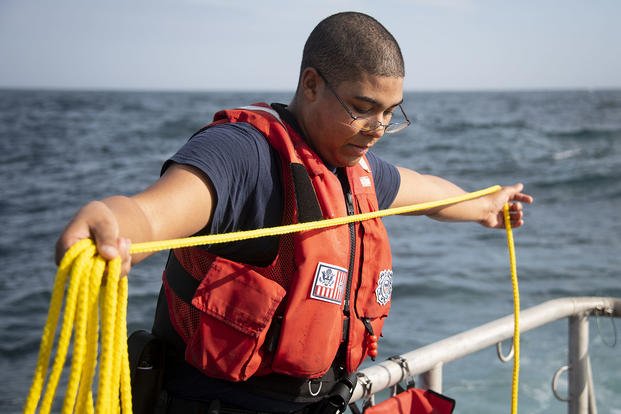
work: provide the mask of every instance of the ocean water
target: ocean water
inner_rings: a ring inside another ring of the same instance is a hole
[[[621,296],[621,122],[621,91],[537,91],[529,92],[441,93],[406,93],[404,107],[416,124],[399,135],[383,137],[375,151],[389,161],[450,179],[469,191],[497,184],[523,183],[537,201],[527,208],[525,227],[515,231],[522,309],[556,298],[572,296]],[[0,258],[0,413],[20,412],[31,382],[55,271],[53,256],[55,239],[76,210],[85,202],[113,194],[133,194],[157,178],[162,162],[184,143],[191,133],[206,123],[217,109],[262,101],[289,102],[289,93],[185,93],[26,91],[0,90]],[[395,259],[394,307],[381,340],[379,360],[405,352],[512,313],[512,296],[504,232],[465,223],[441,223],[422,217],[386,217]],[[492,347],[444,366],[444,393],[456,399],[458,413],[489,413],[510,412],[511,364],[501,364]],[[567,404],[556,400],[549,388],[553,373],[567,361],[567,321],[560,321],[522,335],[520,410],[525,413],[565,413]],[[591,318],[590,349],[599,413],[621,413],[621,345],[609,347],[621,322]],[[150,328],[165,254],[161,253],[134,267],[130,275],[128,330]]]

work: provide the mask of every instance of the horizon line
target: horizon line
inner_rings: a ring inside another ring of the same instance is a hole
[[[194,89],[182,88],[151,88],[129,87],[125,88],[117,87],[78,87],[56,86],[9,86],[0,84],[0,90],[5,91],[50,91],[67,92],[122,92],[145,93],[267,93],[285,93],[294,94],[296,89],[283,89],[279,88],[269,89],[256,88],[258,89],[214,88],[198,88]],[[479,93],[483,92],[491,93],[514,92],[572,92],[621,91],[621,86],[569,87],[508,87],[504,88],[494,87],[468,88],[449,87],[445,88],[404,88],[403,92],[408,94],[415,93]]]

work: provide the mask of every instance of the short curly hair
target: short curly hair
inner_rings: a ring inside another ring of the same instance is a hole
[[[307,39],[303,52],[300,74],[308,67],[314,67],[332,83],[336,85],[343,81],[359,79],[363,73],[377,76],[398,77],[404,77],[405,73],[403,57],[401,50],[396,40],[388,30],[374,18],[365,14],[357,12],[341,12],[328,17],[323,20],[316,26]]]

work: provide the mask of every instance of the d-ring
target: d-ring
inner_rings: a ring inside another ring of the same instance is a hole
[[[552,391],[557,400],[564,402],[568,402],[569,400],[569,396],[568,396],[564,398],[559,395],[558,392],[557,388],[558,384],[558,380],[561,374],[569,369],[570,368],[566,365],[561,367],[555,372],[555,373],[553,377],[551,385]]]
[[[509,361],[513,358],[514,354],[514,349],[513,342],[511,343],[511,347],[509,352],[507,356],[503,355],[502,350],[502,341],[496,344],[497,355],[500,360],[504,363],[508,362]]]
[[[320,381],[319,384],[319,386],[316,392],[313,392],[311,386],[311,381],[308,382],[308,387],[310,395],[314,397],[318,395],[322,388],[323,382]]]

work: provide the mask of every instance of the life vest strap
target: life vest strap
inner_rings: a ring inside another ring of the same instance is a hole
[[[171,277],[166,276],[166,280],[168,285],[179,298],[189,305],[190,305],[200,282],[189,274],[183,267],[172,250],[169,255],[167,267],[167,272],[175,276]]]

